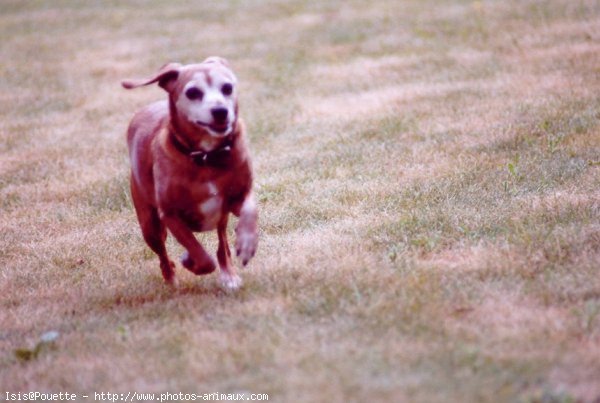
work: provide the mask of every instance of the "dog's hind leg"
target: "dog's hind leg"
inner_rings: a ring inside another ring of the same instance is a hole
[[[224,214],[219,223],[217,228],[218,236],[218,245],[217,256],[221,272],[220,275],[220,279],[222,286],[228,290],[237,290],[242,284],[242,279],[237,275],[236,270],[232,263],[231,254],[228,242],[226,229],[227,231],[228,214]]]
[[[176,211],[170,210],[161,212],[160,216],[162,221],[177,240],[186,250],[181,260],[182,266],[197,275],[205,275],[214,271],[216,267],[214,260],[204,249],[195,237],[193,232],[187,225],[178,215]]]
[[[174,263],[169,259],[165,244],[167,233],[165,226],[160,220],[157,209],[144,200],[132,176],[130,183],[132,199],[144,239],[152,251],[158,255],[160,262],[160,266],[163,277],[166,282],[171,285],[175,283]]]

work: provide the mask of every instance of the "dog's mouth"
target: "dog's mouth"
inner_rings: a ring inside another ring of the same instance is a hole
[[[200,121],[196,121],[195,124],[206,129],[208,129],[209,133],[213,133],[219,135],[225,135],[230,129],[230,123],[226,121],[227,122],[218,122],[208,123]]]

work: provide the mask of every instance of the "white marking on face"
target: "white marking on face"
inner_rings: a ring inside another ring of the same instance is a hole
[[[233,128],[233,124],[235,120],[235,105],[237,94],[237,80],[231,71],[220,66],[194,74],[192,78],[184,87],[176,102],[176,107],[179,114],[193,124],[205,130],[212,136],[220,138],[229,134]],[[211,111],[216,108],[222,108],[227,110],[227,122],[215,122]]]

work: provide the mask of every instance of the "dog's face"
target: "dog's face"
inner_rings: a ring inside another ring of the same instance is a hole
[[[207,131],[211,136],[219,137],[228,135],[233,129],[234,123],[237,117],[237,79],[231,70],[223,63],[217,60],[208,60],[198,65],[186,66],[179,76],[177,86],[172,94],[180,122],[184,120],[190,124]]]
[[[122,82],[125,88],[132,88],[156,82],[170,94],[171,101],[175,106],[176,119],[187,131],[196,132],[206,132],[212,137],[218,138],[228,136],[234,128],[237,117],[237,79],[224,59],[217,57],[210,57],[202,63],[182,66],[174,63],[166,65],[151,79],[137,82],[133,81]]]

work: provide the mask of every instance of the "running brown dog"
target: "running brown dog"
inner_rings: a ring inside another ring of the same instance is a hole
[[[210,57],[201,63],[186,65],[170,62],[148,79],[122,81],[123,88],[130,89],[156,83],[168,93],[168,100],[156,102],[138,111],[131,120],[127,134],[127,140],[131,165],[131,195],[146,244],[159,256],[162,274],[166,282],[171,284],[175,282],[174,264],[169,258],[165,245],[168,230],[187,251],[181,258],[182,265],[196,275],[212,273],[216,267],[215,261],[205,250],[195,237],[194,232],[217,230],[219,243],[217,253],[221,284],[228,289],[237,289],[243,284],[232,262],[226,231],[230,212],[239,217],[236,229],[235,249],[244,267],[254,255],[258,242],[257,207],[252,190],[253,172],[243,123],[238,114],[238,92],[237,79],[226,60],[218,57]]]

